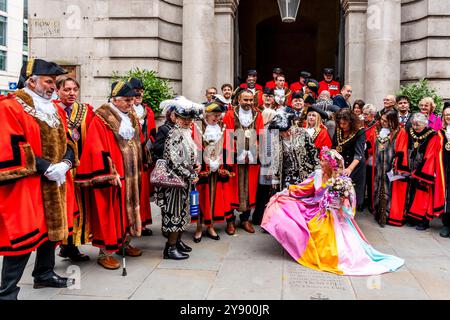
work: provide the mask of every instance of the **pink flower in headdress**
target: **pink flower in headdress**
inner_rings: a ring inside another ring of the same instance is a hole
[[[320,153],[320,157],[328,162],[333,169],[337,169],[339,166],[338,162],[336,159],[334,154],[332,150],[330,150],[327,146],[323,146],[321,151]]]

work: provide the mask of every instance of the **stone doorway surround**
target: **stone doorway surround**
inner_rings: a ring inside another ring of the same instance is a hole
[[[381,108],[383,96],[389,93],[394,93],[398,90],[400,82],[401,22],[401,0],[341,0],[344,11],[345,27],[345,83],[353,84],[353,98],[360,98]],[[204,101],[204,90],[211,86],[219,86],[224,83],[233,83],[235,73],[234,36],[235,14],[239,4],[239,0],[183,0],[183,39],[182,94],[196,101]]]

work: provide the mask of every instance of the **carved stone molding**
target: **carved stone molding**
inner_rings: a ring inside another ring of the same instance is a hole
[[[215,13],[218,14],[230,14],[234,16],[239,4],[239,0],[215,0]]]
[[[368,0],[341,0],[342,6],[346,16],[349,12],[366,12],[368,4]]]

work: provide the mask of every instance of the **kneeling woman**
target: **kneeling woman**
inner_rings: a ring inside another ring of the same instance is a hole
[[[163,255],[164,259],[173,259],[177,260],[189,258],[188,252],[193,250],[181,241],[182,234],[190,222],[189,203],[189,197],[192,185],[198,182],[198,173],[201,167],[196,161],[197,155],[196,146],[192,138],[192,134],[191,127],[193,118],[200,116],[200,109],[192,102],[186,99],[182,98],[172,100],[176,120],[175,125],[168,134],[164,149],[163,159],[166,160],[167,167],[184,180],[188,188],[183,188],[163,187],[157,188],[157,205],[161,208],[162,218],[162,231],[168,233],[168,241],[166,244]]]
[[[321,169],[316,170],[312,175],[299,185],[293,185],[272,197],[267,207],[261,226],[276,238],[290,255],[299,263],[312,269],[326,271],[342,275],[375,275],[395,271],[404,264],[404,260],[394,256],[382,254],[374,249],[368,242],[359,228],[354,219],[356,201],[354,189],[349,178],[342,175],[344,168],[344,162],[342,157],[337,151],[324,148],[321,153],[320,158]]]

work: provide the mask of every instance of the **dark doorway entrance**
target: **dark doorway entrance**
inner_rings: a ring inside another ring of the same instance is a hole
[[[283,69],[289,83],[298,81],[300,71],[305,70],[311,72],[313,76],[320,81],[322,77],[322,71],[324,67],[334,67],[338,74],[339,55],[339,44],[341,8],[340,0],[302,0],[296,22],[291,24],[281,23],[277,0],[241,0],[238,8],[237,27],[237,64],[236,68],[238,80],[245,81],[246,70],[256,68],[258,72],[258,83],[263,85],[272,78],[272,67],[279,67]]]

